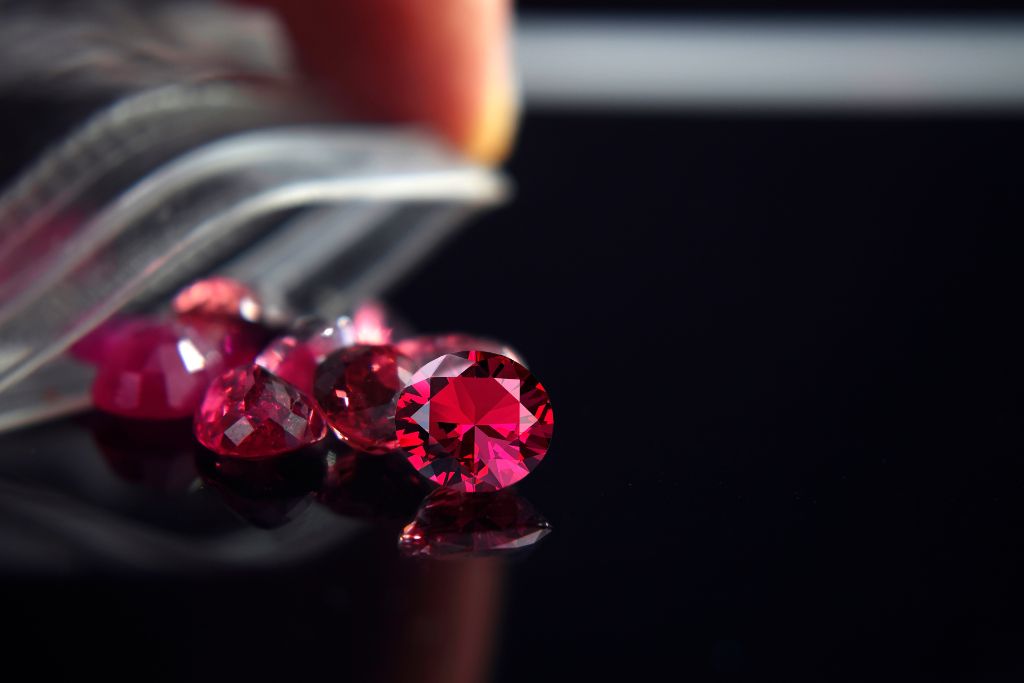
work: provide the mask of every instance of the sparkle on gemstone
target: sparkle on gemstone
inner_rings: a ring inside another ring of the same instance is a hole
[[[553,417],[549,398],[544,388],[525,367],[504,355],[474,350],[444,355],[429,362],[416,372],[398,398],[395,421],[398,444],[408,455],[409,462],[424,476],[440,485],[466,492],[498,490],[516,483],[532,471],[546,454],[552,433]]]
[[[399,550],[404,555],[414,557],[450,557],[495,554],[523,549],[534,544],[551,531],[551,526],[526,500],[510,489],[489,493],[468,493],[442,488],[434,491],[423,501],[413,521],[404,528],[399,539]]]
[[[259,366],[249,365],[232,369],[215,379],[208,388],[194,419],[194,431],[197,438],[205,447],[221,455],[245,458],[260,458],[295,450],[322,440],[326,435],[326,426],[318,410],[304,394]]]

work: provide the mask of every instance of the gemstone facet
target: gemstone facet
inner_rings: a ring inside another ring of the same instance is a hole
[[[522,549],[534,544],[551,531],[551,526],[527,501],[511,490],[480,494],[471,494],[443,488],[434,491],[423,501],[413,521],[404,527],[399,539],[399,552],[408,557],[450,557],[494,554]]]
[[[317,365],[325,359],[328,354],[357,342],[354,325],[348,317],[342,316],[332,324],[319,319],[309,319],[287,334],[274,339],[256,358],[255,363],[263,367],[292,384],[309,395],[313,395],[313,386]]]
[[[172,303],[172,309],[179,314],[192,314],[238,318],[252,322],[259,321],[262,311],[262,307],[258,297],[252,289],[231,278],[215,276],[197,281],[181,290],[175,297]]]
[[[322,440],[326,435],[326,425],[318,410],[304,394],[259,366],[249,365],[229,370],[211,382],[194,418],[194,431],[197,438],[205,447],[221,455],[245,458],[260,458],[295,450]]]
[[[443,355],[420,368],[400,395],[397,403],[395,421],[399,446],[407,452],[409,461],[422,475],[440,485],[466,492],[498,490],[516,483],[536,467],[546,454],[552,434],[553,416],[550,401],[544,388],[525,367],[503,355],[475,350]]]
[[[391,345],[374,345],[359,344],[335,351],[317,368],[314,386],[314,395],[327,420],[339,437],[356,449],[372,453],[385,453],[397,449],[394,418],[397,396],[411,376],[414,366],[411,360]]]
[[[251,360],[256,345],[252,336],[259,328],[229,321],[206,321],[199,325],[184,319],[174,321],[140,320],[120,328],[104,342],[97,374],[92,387],[93,405],[105,412],[138,419],[177,419],[192,416],[210,379],[231,365]]]

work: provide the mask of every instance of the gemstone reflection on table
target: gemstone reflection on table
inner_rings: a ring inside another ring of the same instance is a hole
[[[407,557],[453,558],[459,557],[504,554],[525,549],[535,544],[552,530],[550,523],[534,509],[532,505],[513,490],[507,489],[491,493],[466,493],[442,488],[434,491],[423,501],[413,520],[403,530],[398,543],[400,553]]]
[[[338,515],[366,520],[400,522],[407,519],[413,513],[424,496],[430,489],[426,481],[408,466],[403,455],[399,453],[372,455],[356,451],[343,444],[336,444],[327,457],[327,475],[317,497],[318,501]]]
[[[196,455],[196,466],[204,484],[218,493],[226,505],[251,524],[263,528],[278,528],[298,517],[312,502],[314,492],[320,488],[325,476],[325,452],[322,447],[315,446],[263,460],[245,460],[220,456],[205,449]]]

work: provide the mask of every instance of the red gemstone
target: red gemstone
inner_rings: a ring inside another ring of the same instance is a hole
[[[395,344],[399,350],[409,356],[419,366],[442,355],[471,350],[486,351],[503,355],[512,359],[521,364],[523,363],[519,354],[506,345],[490,339],[476,337],[460,333],[451,333],[442,335],[426,335],[403,340]]]
[[[350,318],[342,317],[331,324],[316,319],[307,321],[297,329],[272,341],[256,358],[255,363],[265,368],[308,394],[312,396],[314,379],[317,366],[331,353],[356,342],[355,330]]]
[[[412,361],[391,345],[368,345],[358,344],[332,353],[317,369],[314,387],[314,394],[326,418],[339,437],[356,449],[372,453],[386,453],[397,448],[394,419],[397,394],[406,384],[414,368]]]
[[[551,526],[530,504],[511,490],[480,494],[473,494],[439,488],[426,498],[417,512],[415,519],[404,528],[399,540],[399,550],[405,556],[447,557],[501,553],[525,548],[534,544],[551,531]]]
[[[260,319],[262,307],[258,297],[253,290],[238,281],[225,277],[210,277],[193,283],[179,292],[172,302],[172,309],[179,314],[193,314],[232,317],[254,322]]]
[[[493,353],[474,350],[441,356],[419,369],[398,399],[395,421],[399,446],[407,452],[409,462],[424,476],[438,484],[466,492],[497,490],[516,483],[532,471],[546,454],[552,434],[553,416],[549,398],[544,388],[526,368],[508,357]]]
[[[251,360],[263,334],[259,327],[227,321],[191,321],[184,319],[172,321],[141,320],[125,326],[116,331],[102,347],[103,356],[92,389],[93,404],[101,410],[122,416],[140,419],[177,419],[192,415],[210,379],[232,365]]]
[[[117,316],[106,321],[75,343],[69,349],[69,355],[81,361],[93,364],[98,364],[106,357],[108,348],[112,342],[123,335],[130,326],[142,327],[148,322],[144,319]]]
[[[211,382],[196,413],[194,421],[194,432],[198,440],[207,448],[221,455],[245,458],[260,458],[291,451],[317,442],[326,437],[326,426],[318,410],[303,393],[259,366],[249,365],[235,368],[224,373]]]

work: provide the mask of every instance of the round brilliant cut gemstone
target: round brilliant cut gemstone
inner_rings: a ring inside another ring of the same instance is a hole
[[[357,344],[339,350],[328,356],[317,368],[314,385],[314,395],[329,424],[339,437],[356,449],[371,453],[386,453],[397,449],[394,418],[397,395],[407,383],[415,367],[412,361],[391,344]]]
[[[194,433],[203,446],[221,455],[245,458],[260,458],[296,450],[326,438],[326,426],[319,412],[308,397],[289,384],[259,366],[249,365],[229,370],[211,382],[196,413],[194,421]]]
[[[532,471],[546,454],[552,434],[553,416],[550,401],[544,388],[526,368],[508,357],[494,353],[474,350],[444,355],[426,364],[415,373],[398,398],[395,420],[398,445],[408,453],[408,460],[422,475],[440,485],[466,492],[498,490],[516,483]]]

